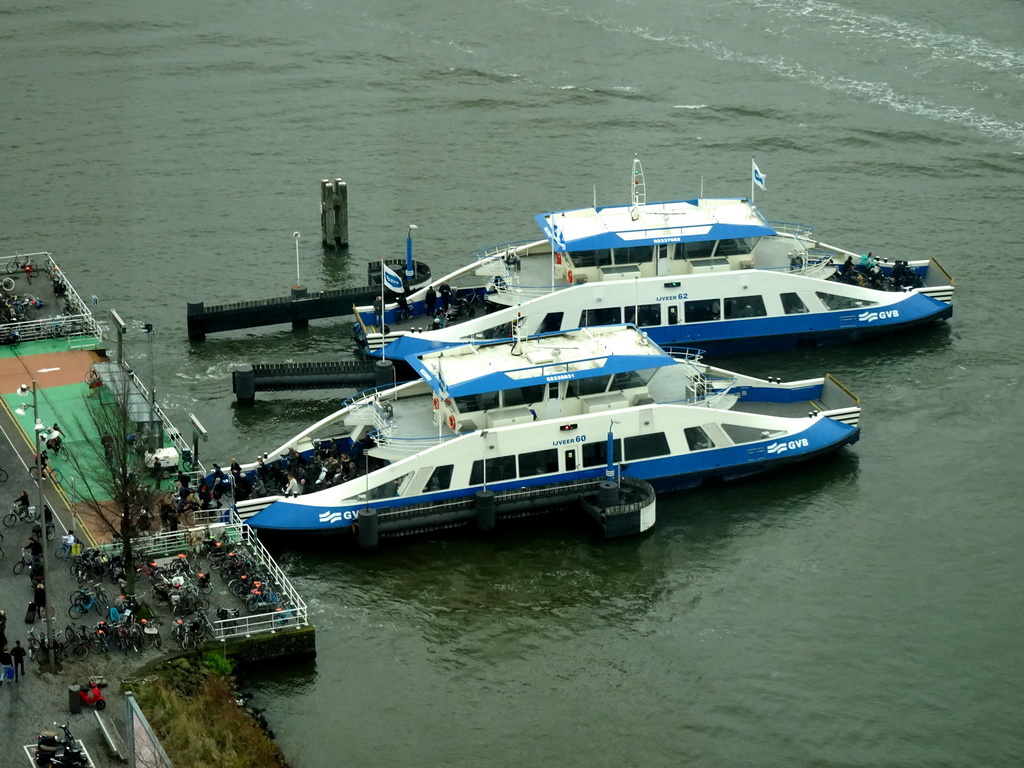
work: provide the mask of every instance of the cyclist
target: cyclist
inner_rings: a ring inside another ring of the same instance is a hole
[[[46,441],[47,449],[56,453],[59,452],[63,439],[62,434],[57,424],[55,423],[52,428]]]
[[[16,507],[20,507],[18,511],[21,516],[24,517],[31,502],[27,491],[23,490],[17,498],[14,503]]]
[[[25,547],[33,558],[41,557],[43,553],[43,546],[37,539],[35,536],[30,536],[28,545]]]
[[[77,541],[73,529],[69,529],[67,533],[61,537],[62,547],[66,549],[68,557],[73,552],[73,548]]]

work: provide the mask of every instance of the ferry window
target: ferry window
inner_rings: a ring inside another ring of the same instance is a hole
[[[516,458],[513,454],[491,459],[487,459],[486,474],[487,483],[514,479],[516,475]],[[473,462],[470,480],[470,485],[482,484],[484,482],[483,461],[479,460]]]
[[[668,308],[668,312],[667,325],[674,325],[678,324],[678,305],[670,305]]]
[[[713,442],[703,428],[699,427],[689,427],[684,429],[684,434],[687,440],[688,446],[691,451],[703,450],[715,447]]]
[[[425,490],[428,492],[449,489],[454,469],[454,465],[443,465],[445,466],[436,467],[428,480]]]
[[[725,319],[757,317],[761,317],[767,314],[765,309],[764,302],[761,296],[756,296],[734,297],[724,299]]]
[[[746,426],[729,424],[722,424],[723,430],[732,441],[737,444],[747,443],[765,439],[770,439],[785,433],[781,430],[766,430]]]
[[[588,395],[600,394],[606,391],[610,376],[599,376],[589,378],[572,380],[567,383],[567,394],[571,397],[580,397]]]
[[[538,334],[559,332],[562,328],[562,324],[564,312],[551,312],[546,314],[538,329]]]
[[[702,241],[698,242],[691,242],[677,245],[677,254],[680,247],[684,250],[684,258],[689,259],[711,257],[713,252],[714,241]]]
[[[622,314],[620,307],[604,307],[584,310],[581,327],[592,327],[596,326],[618,324],[622,322],[621,318]]]
[[[830,310],[844,310],[857,309],[870,306],[875,306],[877,302],[832,294],[825,292],[819,291],[815,294],[825,305]]]
[[[491,327],[475,334],[471,338],[478,340],[487,340],[503,338],[508,338],[511,334],[510,325],[507,323],[503,323]]]
[[[781,294],[780,298],[785,314],[792,314],[807,313],[809,310],[798,294],[790,292]]]
[[[753,239],[741,238],[735,239],[726,239],[719,241],[716,252],[715,250],[716,255],[723,256],[748,254],[752,251]]]
[[[650,370],[645,372],[635,371],[629,371],[616,374],[612,377],[611,389],[616,390],[642,387],[646,385],[654,371]]]
[[[720,317],[720,299],[705,299],[685,302],[685,320],[687,323],[696,322],[705,322],[718,320]]]
[[[582,444],[583,467],[603,466],[607,464],[607,439],[603,439],[593,442],[589,442]],[[619,463],[622,459],[622,440],[615,439],[613,442],[613,463]]]
[[[407,474],[393,480],[387,481],[370,489],[366,494],[360,494],[360,499],[376,500],[390,498],[396,496],[399,487],[408,476]]]
[[[653,434],[628,437],[624,439],[625,456],[627,461],[631,461],[670,454],[667,438],[663,432]]]
[[[640,246],[636,247],[615,249],[614,258],[616,264],[633,264],[646,263],[652,261],[653,251],[653,246]]]
[[[519,455],[519,476],[523,477],[558,472],[558,454],[555,448],[543,450],[526,453]]]
[[[516,389],[505,390],[502,394],[503,406],[510,406],[537,403],[543,400],[544,389],[545,384],[527,386]]]
[[[612,254],[610,249],[599,249],[601,250],[583,251],[575,251],[570,254],[572,263],[576,267],[595,267],[612,265]]]
[[[656,326],[661,325],[661,308],[660,304],[648,304],[644,305],[640,305],[636,307],[636,317],[635,324],[641,327]],[[634,322],[633,319],[627,318],[626,322]]]

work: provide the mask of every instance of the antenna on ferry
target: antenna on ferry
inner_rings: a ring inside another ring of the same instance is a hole
[[[633,161],[631,184],[631,206],[630,214],[633,221],[639,220],[639,208],[645,204],[646,197],[644,176],[641,164],[636,154]]]

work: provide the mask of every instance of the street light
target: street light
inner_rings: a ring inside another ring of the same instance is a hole
[[[46,524],[42,480],[41,450],[38,442],[44,438],[44,432],[45,428],[39,416],[36,381],[32,380],[31,390],[33,401],[31,405],[23,404],[14,411],[21,417],[27,414],[26,408],[31,408],[35,416],[34,435],[35,462],[37,473],[37,507],[42,524],[43,577],[44,590],[48,589],[47,585],[50,576],[49,559],[49,548],[46,543]],[[56,663],[53,645],[55,640],[53,618],[52,612],[44,606],[46,613],[49,664],[52,672],[56,672]],[[18,395],[23,398],[27,396],[29,391],[28,385],[21,385],[18,390]]]
[[[148,449],[152,452],[156,450],[157,446],[156,438],[158,433],[154,430],[155,412],[155,365],[153,355],[153,339],[155,332],[153,325],[150,323],[144,323],[141,330],[148,336],[149,346],[150,372],[150,401],[148,429]]]

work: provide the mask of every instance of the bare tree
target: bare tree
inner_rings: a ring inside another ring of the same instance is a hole
[[[146,527],[150,516],[164,494],[159,490],[152,469],[146,466],[144,439],[137,435],[137,427],[126,410],[111,394],[101,390],[98,397],[88,399],[88,417],[75,420],[78,434],[92,436],[84,451],[71,451],[69,460],[84,488],[79,494],[79,518],[85,510],[101,529],[109,531],[115,541],[120,539],[128,593],[134,593],[134,576],[132,538],[139,534],[141,522]]]

